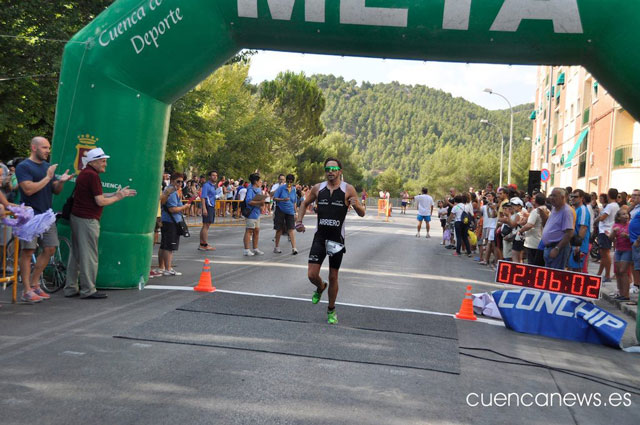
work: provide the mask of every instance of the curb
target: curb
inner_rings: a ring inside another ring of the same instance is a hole
[[[635,321],[637,318],[637,311],[638,307],[636,304],[635,306],[627,305],[627,301],[620,301],[616,300],[608,294],[602,293],[602,299],[613,305],[618,309],[624,314],[630,317]],[[637,300],[637,297],[631,297],[632,300]]]

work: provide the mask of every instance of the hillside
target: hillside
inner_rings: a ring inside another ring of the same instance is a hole
[[[455,98],[446,92],[419,85],[411,86],[397,83],[381,84],[364,83],[360,86],[355,82],[331,75],[313,75],[314,79],[325,95],[326,105],[322,118],[328,132],[338,131],[346,134],[349,142],[359,153],[366,168],[370,170],[385,170],[393,167],[405,179],[426,180],[430,170],[425,170],[425,164],[439,153],[454,152],[456,156],[486,156],[496,160],[491,169],[492,175],[481,178],[492,178],[498,174],[500,137],[496,128],[482,124],[480,119],[487,119],[501,128],[505,138],[505,159],[508,151],[509,123],[509,110],[489,111],[462,98]],[[530,104],[514,107],[514,176],[524,170],[515,171],[515,162],[520,162],[520,168],[528,168],[528,158],[521,158],[529,143],[523,139],[531,134],[531,122],[528,118],[534,106]]]

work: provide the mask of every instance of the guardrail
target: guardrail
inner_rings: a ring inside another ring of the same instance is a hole
[[[18,271],[19,240],[17,237],[13,238],[13,242],[9,241],[8,226],[3,226],[2,238],[2,276],[0,280],[3,290],[6,290],[7,284],[12,282],[12,301],[15,305],[17,301]],[[10,270],[11,274],[7,275]]]

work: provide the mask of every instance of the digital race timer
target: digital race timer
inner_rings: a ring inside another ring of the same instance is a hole
[[[499,283],[507,284],[581,297],[593,299],[598,299],[600,293],[602,277],[598,276],[581,273],[511,262],[503,261],[499,261],[497,269],[495,281]]]

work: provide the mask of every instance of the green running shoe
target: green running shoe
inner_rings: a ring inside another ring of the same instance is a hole
[[[317,304],[320,301],[322,294],[327,287],[328,283],[323,281],[324,285],[324,289],[321,291],[317,291],[319,290],[314,291],[312,298],[312,302],[313,304]]]
[[[337,314],[335,310],[331,310],[333,311],[328,311],[328,324],[337,324],[338,322]]]

